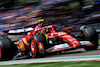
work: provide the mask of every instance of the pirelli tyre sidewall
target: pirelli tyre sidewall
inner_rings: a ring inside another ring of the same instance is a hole
[[[13,57],[15,53],[16,48],[15,47],[13,43],[9,38],[4,38],[6,39],[1,39],[0,42],[0,60],[11,60]]]
[[[91,26],[85,26],[84,31],[83,29],[83,33],[86,39],[88,39],[94,44],[96,45],[92,46],[86,46],[83,48],[87,51],[92,50],[96,50],[98,46],[98,35],[95,29]]]
[[[36,42],[34,38],[35,37],[32,37],[30,47],[30,56],[33,56],[31,57],[36,58],[38,54],[38,48],[36,44]]]
[[[32,35],[31,43],[30,48],[31,48],[32,56],[33,58],[42,57],[45,53],[46,45],[47,45],[46,43],[46,39],[44,35],[39,34],[37,35]],[[39,44],[41,44],[42,48],[42,50],[39,49]],[[34,47],[33,53],[32,51],[32,47]]]

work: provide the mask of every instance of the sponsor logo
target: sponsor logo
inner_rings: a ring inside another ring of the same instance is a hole
[[[19,44],[20,48],[23,49],[24,49],[24,45],[22,41],[20,41]]]
[[[70,37],[70,35],[66,35],[63,37]]]
[[[58,45],[55,45],[54,49],[65,48],[70,46],[66,43]]]
[[[81,45],[93,44],[90,42],[90,41],[80,41]]]

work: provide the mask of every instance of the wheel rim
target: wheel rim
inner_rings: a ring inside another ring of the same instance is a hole
[[[36,56],[37,50],[36,44],[35,40],[32,40],[31,43],[31,56],[34,57]]]
[[[38,42],[39,51],[44,51],[44,47],[42,43],[40,42]]]
[[[35,52],[34,43],[31,43],[31,50],[33,54]]]

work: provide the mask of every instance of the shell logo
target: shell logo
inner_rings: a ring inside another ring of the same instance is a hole
[[[66,35],[63,37],[70,37],[70,35]]]

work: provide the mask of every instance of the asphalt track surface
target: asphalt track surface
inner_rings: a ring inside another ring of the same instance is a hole
[[[61,57],[59,58],[70,57],[68,58],[73,57],[79,57],[86,56],[99,55],[100,57],[100,45],[97,50],[90,51],[86,51],[82,48],[79,49],[66,51],[59,54],[59,53],[54,54],[56,53],[52,54],[47,54],[45,57],[41,58],[35,58],[37,59],[31,58],[26,59],[16,60],[4,61],[0,62],[3,63],[8,62],[6,63],[12,62],[16,62],[17,61],[18,62],[32,60],[38,60],[52,58],[57,58]],[[100,58],[99,57],[99,59],[100,59]]]

